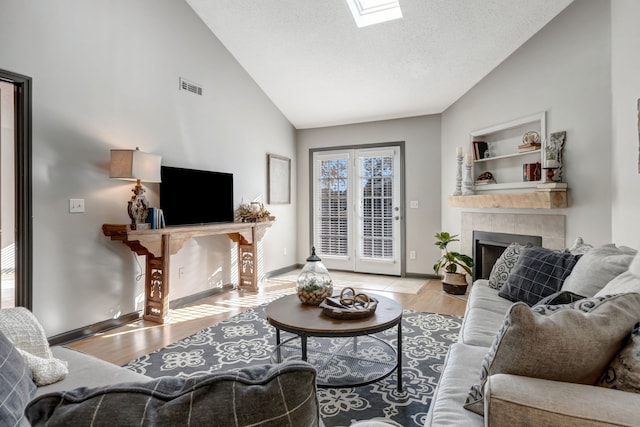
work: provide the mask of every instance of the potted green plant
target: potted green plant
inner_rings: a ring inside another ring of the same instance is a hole
[[[458,235],[452,235],[447,232],[440,232],[435,235],[436,239],[435,245],[439,247],[442,251],[442,256],[433,267],[436,274],[440,274],[440,270],[444,270],[442,281],[443,289],[446,293],[457,295],[461,295],[466,293],[467,287],[466,274],[472,275],[473,260],[469,256],[448,249],[448,243],[459,241]],[[464,272],[458,273],[458,267],[461,267]]]

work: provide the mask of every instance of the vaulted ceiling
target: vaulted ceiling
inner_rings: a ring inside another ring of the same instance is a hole
[[[404,18],[361,28],[357,27],[345,0],[187,0],[187,2],[295,127],[299,129],[441,113],[477,83],[570,4],[574,0],[399,0]]]

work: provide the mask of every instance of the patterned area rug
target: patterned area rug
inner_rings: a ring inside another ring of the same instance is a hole
[[[327,389],[317,389],[323,421],[327,427],[338,426],[348,426],[355,421],[380,417],[388,418],[406,427],[423,425],[449,346],[457,340],[462,318],[453,316],[405,311],[402,322],[403,334],[403,391],[398,393],[396,371],[382,380],[365,386]],[[259,306],[135,360],[124,366],[129,369],[153,377],[168,376],[189,377],[221,370],[231,370],[257,364],[272,363],[275,349],[275,330],[266,320],[263,306]],[[393,328],[375,335],[396,348],[397,329]],[[282,341],[292,336],[283,332]],[[370,353],[375,358],[375,350]]]

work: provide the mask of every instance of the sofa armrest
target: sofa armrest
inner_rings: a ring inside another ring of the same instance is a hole
[[[489,377],[485,387],[485,425],[494,427],[499,426],[521,426],[542,425],[565,426],[630,426],[637,425],[638,419],[637,411],[640,406],[640,394],[616,390],[595,386],[553,381],[506,374],[496,374]]]

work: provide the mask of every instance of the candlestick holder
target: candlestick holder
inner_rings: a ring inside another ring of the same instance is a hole
[[[466,164],[465,167],[466,170],[465,177],[464,181],[462,185],[462,195],[464,196],[469,195],[473,195],[474,193],[474,185],[471,172],[472,165],[470,164]]]
[[[458,154],[460,155],[457,155],[457,164],[456,183],[455,190],[453,194],[454,196],[458,196],[462,195],[462,189],[461,191],[462,183],[462,166],[463,158],[462,154]]]

